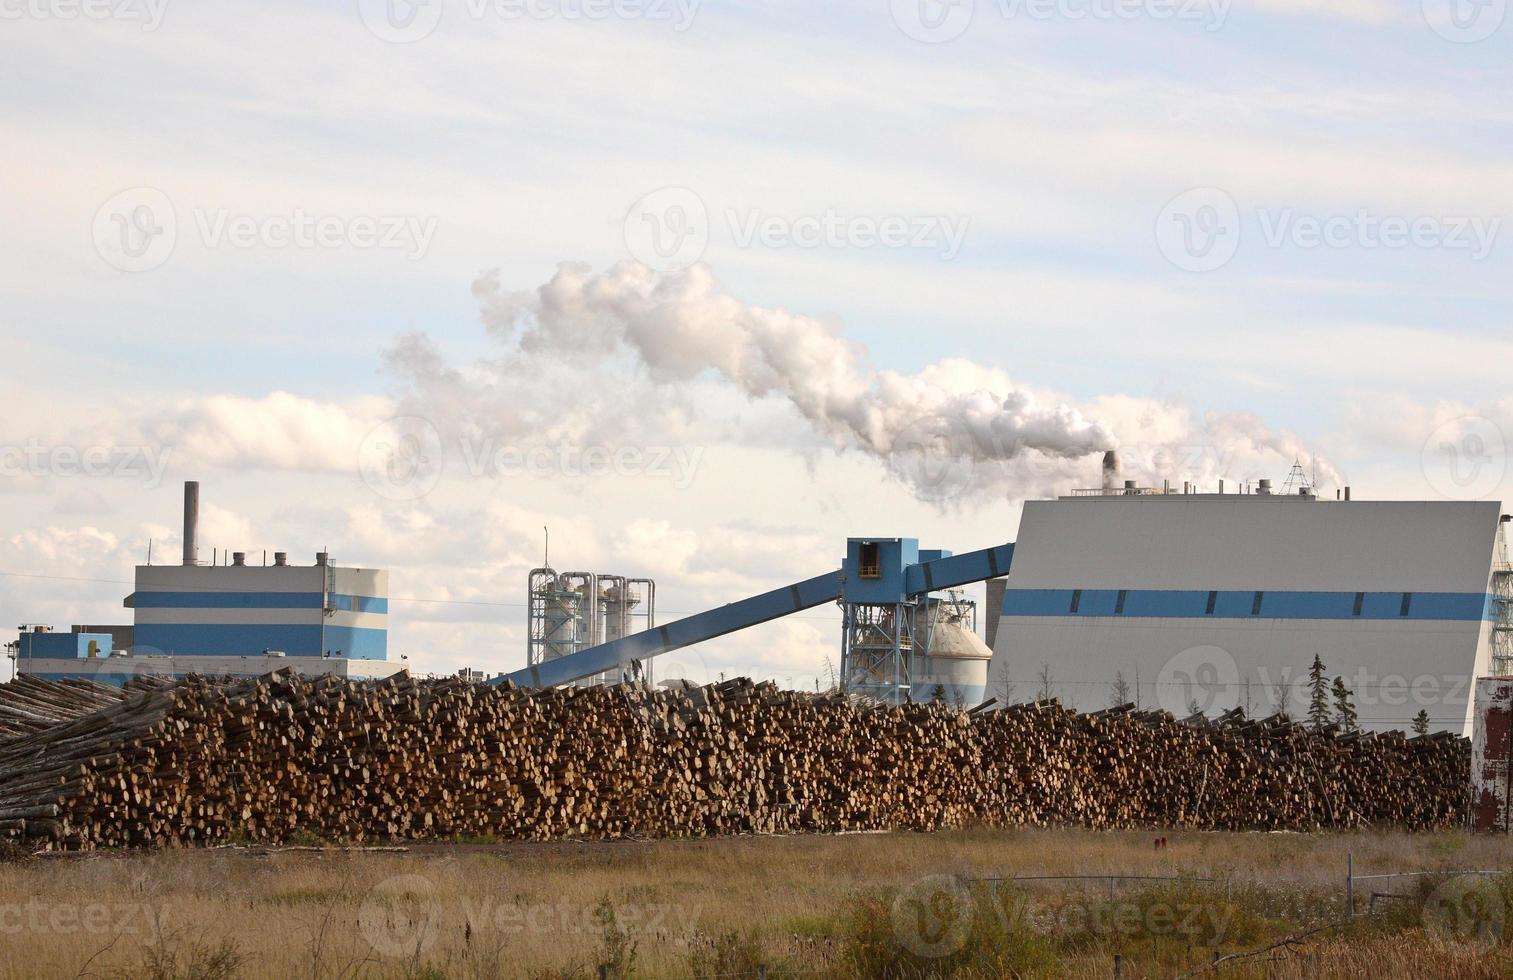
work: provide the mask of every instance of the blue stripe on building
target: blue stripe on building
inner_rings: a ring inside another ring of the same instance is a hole
[[[1172,590],[1126,590],[1122,614],[1116,612],[1120,590],[1021,589],[1005,591],[1002,614],[1011,617],[1100,617],[1153,618],[1352,620],[1474,621],[1492,618],[1492,600],[1487,593],[1317,592],[1194,591]],[[1358,594],[1361,600],[1359,613],[1355,612]]]
[[[265,608],[320,609],[325,597],[319,592],[225,592],[208,591],[168,592],[137,591],[134,601],[136,608],[195,608]],[[387,598],[345,595],[332,595],[330,599],[335,608],[345,611],[388,613]]]
[[[135,627],[133,649],[138,656],[156,653],[190,656],[195,655],[249,656],[262,654],[265,649],[278,650],[290,656],[320,657],[329,652],[334,657],[384,660],[387,653],[387,630],[381,629],[311,625],[279,625],[273,624],[239,625],[141,624]]]

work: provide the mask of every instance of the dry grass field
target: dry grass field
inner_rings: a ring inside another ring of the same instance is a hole
[[[1357,881],[1355,919],[1344,914],[1347,856],[1358,873],[1513,869],[1513,848],[1506,839],[1455,834],[1171,834],[1159,850],[1153,832],[983,831],[941,833],[603,843],[425,845],[402,852],[212,850],[43,857],[0,863],[0,974],[6,977],[303,978],[659,977],[813,976],[818,977],[1115,977],[1148,977],[1513,977],[1513,889],[1507,876],[1433,875]],[[1136,875],[1156,880],[1025,880],[1036,875]]]

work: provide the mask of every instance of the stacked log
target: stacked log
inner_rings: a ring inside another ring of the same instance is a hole
[[[123,689],[85,679],[51,681],[20,673],[14,680],[0,685],[0,742],[22,735],[40,731],[117,703],[125,697]]]
[[[1458,826],[1465,811],[1469,745],[1460,737],[1314,733],[1282,719],[1247,720],[1237,715],[1197,724],[1131,706],[1079,715],[1052,701],[965,713],[940,705],[886,706],[833,694],[805,694],[741,679],[684,691],[649,691],[632,685],[540,691],[407,676],[363,683],[283,672],[233,683],[197,677],[138,693],[85,716],[0,744],[0,834],[49,849],[285,840],[296,833],[349,842],[477,836],[504,839],[619,838],[1018,825],[1294,830],[1373,826],[1421,829]]]

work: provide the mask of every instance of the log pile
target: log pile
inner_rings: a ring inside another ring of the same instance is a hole
[[[0,685],[0,744],[18,736],[40,731],[117,703],[125,697],[123,689],[85,679],[54,681],[37,678],[27,674],[20,674],[12,681]]]
[[[965,713],[940,705],[893,707],[737,680],[685,691],[649,691],[632,686],[533,691],[407,676],[359,683],[282,671],[256,680],[226,682],[194,677],[118,701],[88,715],[0,744],[0,835],[50,849],[286,840],[297,834],[350,842],[477,835],[504,839],[613,838],[956,827],[976,824],[1303,830],[1330,827],[1395,826],[1417,829],[1458,826],[1465,809],[1469,746],[1461,737],[1314,733],[1276,718],[1191,724],[1131,706],[1081,716],[1052,701]]]

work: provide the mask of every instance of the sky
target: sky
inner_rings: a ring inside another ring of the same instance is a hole
[[[1322,487],[1374,499],[1505,499],[1513,398],[1508,395],[1513,38],[1505,0],[894,0],[747,3],[686,0],[226,0],[0,0],[0,221],[0,623],[124,623],[133,565],[177,554],[182,480],[203,482],[202,545],[391,570],[391,652],[421,671],[510,670],[524,664],[526,572],[549,552],[552,565],[656,578],[662,621],[834,569],[849,535],[907,536],[960,552],[1014,539],[1021,501],[1097,484],[1100,451],[1114,446],[1142,484],[1282,479],[1298,459]],[[838,659],[838,614],[823,608],[665,657],[659,676],[752,675],[812,687]]]

